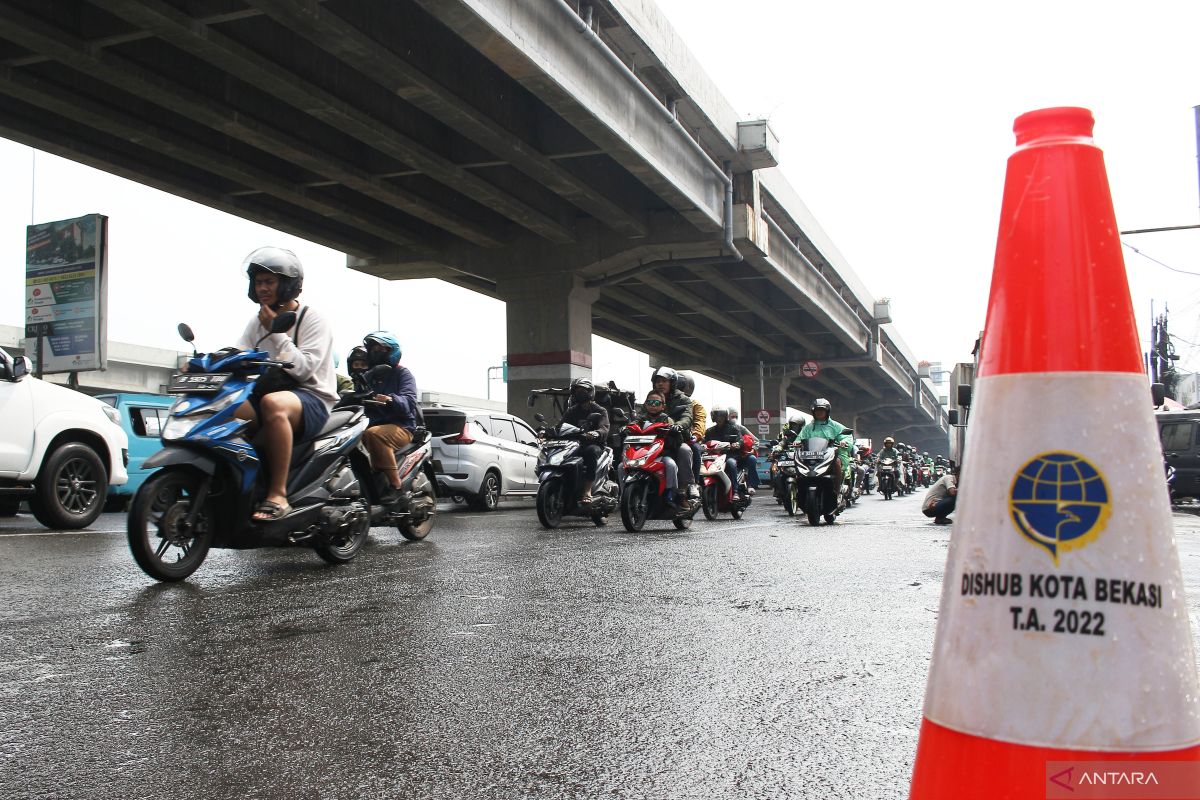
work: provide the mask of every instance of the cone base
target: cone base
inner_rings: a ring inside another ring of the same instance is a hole
[[[923,718],[910,793],[910,800],[938,800],[969,797],[975,800],[1024,800],[1047,797],[1046,763],[1053,761],[1200,761],[1200,745],[1179,750],[1144,752],[1104,752],[1051,748],[1013,744],[960,733]]]

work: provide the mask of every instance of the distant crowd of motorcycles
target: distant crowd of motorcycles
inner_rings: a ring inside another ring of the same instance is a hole
[[[694,388],[691,378],[660,367],[652,378],[662,391],[652,391],[646,402],[657,403],[656,393],[668,398],[678,390],[693,410],[686,426],[666,409],[655,415],[655,406],[636,407],[633,393],[580,380],[568,388],[534,390],[528,404],[535,408],[538,398],[551,398],[561,422],[554,424],[538,411],[539,439],[537,515],[544,528],[557,528],[566,516],[588,518],[601,527],[615,511],[628,531],[637,532],[650,520],[670,520],[677,529],[686,530],[699,512],[711,521],[727,513],[740,520],[756,495],[758,457],[769,460],[769,484],[774,499],[790,515],[802,515],[812,525],[831,523],[862,496],[877,491],[886,501],[932,485],[952,470],[949,460],[888,439],[886,449],[875,453],[868,444],[854,444],[851,429],[833,423],[841,433],[835,437],[813,436],[803,416],[792,417],[778,439],[761,442],[737,422],[737,409],[712,409],[707,430],[695,420],[705,420],[705,410],[689,397]]]

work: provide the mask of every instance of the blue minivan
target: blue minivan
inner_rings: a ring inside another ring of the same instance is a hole
[[[97,395],[98,399],[117,409],[129,442],[128,483],[121,486],[110,486],[108,493],[108,505],[110,510],[121,509],[132,499],[151,470],[143,470],[142,463],[162,447],[160,433],[168,417],[168,411],[175,398],[165,395],[129,393]]]

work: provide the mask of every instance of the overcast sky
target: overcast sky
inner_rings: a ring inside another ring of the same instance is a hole
[[[872,294],[890,297],[897,330],[917,356],[948,365],[965,360],[984,319],[1006,160],[1013,148],[1012,120],[1025,111],[1053,105],[1082,105],[1095,111],[1097,144],[1104,150],[1121,230],[1197,223],[1198,192],[1194,104],[1200,103],[1195,57],[1200,5],[1196,0],[1154,3],[1013,1],[991,4],[913,2],[817,3],[787,0],[658,0],[662,8],[734,107],[748,119],[768,115],[781,142],[781,168]],[[110,339],[176,348],[175,323],[186,319],[197,332],[199,347],[216,349],[233,339],[252,312],[239,264],[248,252],[266,243],[296,249],[307,269],[305,298],[333,316],[340,354],[380,320],[399,335],[422,389],[485,396],[485,372],[505,355],[503,304],[433,280],[384,284],[377,308],[375,279],[345,270],[344,255],[42,153],[34,157],[28,148],[0,139],[0,164],[7,179],[0,203],[0,271],[0,324],[23,325],[24,225],[96,212],[110,216]],[[1175,272],[1125,249],[1141,333],[1148,336],[1150,302],[1171,301],[1171,322],[1185,366],[1200,369],[1200,299],[1200,277]],[[1200,230],[1124,237],[1125,241],[1172,268],[1200,272]],[[595,376],[645,388],[649,380],[645,357],[598,339],[594,346]],[[700,400],[736,403],[737,392],[702,382]]]

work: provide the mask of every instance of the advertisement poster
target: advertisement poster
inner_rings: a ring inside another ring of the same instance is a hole
[[[34,368],[44,374],[105,369],[107,277],[107,216],[91,214],[78,218],[27,226],[25,348]],[[41,346],[40,365],[38,351],[39,338]]]

